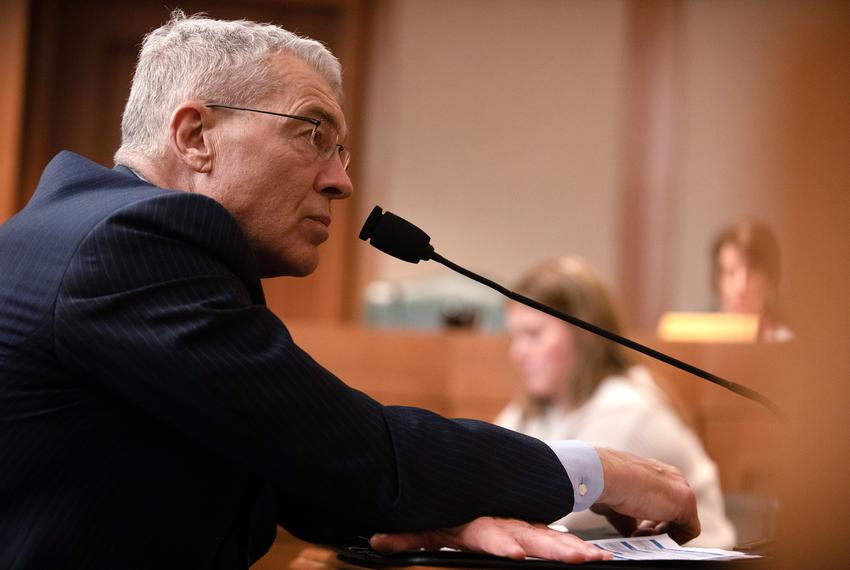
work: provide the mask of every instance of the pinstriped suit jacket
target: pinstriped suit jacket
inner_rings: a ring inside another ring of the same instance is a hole
[[[564,515],[572,507],[572,486],[552,450],[540,442],[478,421],[446,419],[421,409],[384,406],[341,382],[300,349],[281,322],[266,308],[252,253],[237,222],[216,202],[203,196],[155,188],[120,168],[109,170],[65,151],[50,162],[29,205],[0,228],[0,568],[245,568],[270,547],[276,523],[309,540],[331,541],[354,535],[454,525],[484,514],[548,521]]]

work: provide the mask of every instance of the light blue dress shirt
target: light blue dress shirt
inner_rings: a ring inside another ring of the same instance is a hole
[[[573,512],[581,511],[588,508],[598,500],[604,488],[604,479],[601,461],[594,447],[581,441],[573,440],[551,440],[545,442],[555,453],[564,467],[572,483],[574,494],[574,503]]]

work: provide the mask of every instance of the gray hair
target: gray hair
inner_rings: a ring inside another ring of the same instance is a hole
[[[228,104],[252,105],[269,95],[276,86],[271,75],[271,55],[283,52],[290,53],[306,61],[327,80],[338,99],[342,98],[341,67],[335,56],[320,42],[299,36],[272,24],[261,24],[244,20],[231,21],[213,20],[201,14],[188,17],[180,10],[175,10],[167,23],[146,35],[142,44],[129,96],[122,118],[122,143],[115,155],[115,161],[120,162],[133,155],[153,157],[162,156],[166,150],[169,122],[172,112],[180,103],[192,99]]]

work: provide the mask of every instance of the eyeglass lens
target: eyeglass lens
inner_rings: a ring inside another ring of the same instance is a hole
[[[336,151],[339,154],[343,167],[347,169],[350,161],[350,152],[343,145],[339,144],[339,133],[333,126],[324,121],[314,127],[311,138],[311,142],[318,150],[322,157],[326,160],[330,159]]]

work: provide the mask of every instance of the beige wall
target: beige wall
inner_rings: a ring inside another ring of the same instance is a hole
[[[569,251],[581,252],[607,274],[615,272],[617,199],[622,101],[624,4],[619,2],[401,0],[387,3],[377,30],[372,90],[368,94],[366,166],[359,191],[364,210],[376,202],[428,230],[438,251],[454,261],[499,278],[511,278],[531,260]],[[443,272],[435,263],[414,266],[385,257],[373,261],[375,276],[389,278]]]
[[[830,40],[818,36],[824,25],[836,16],[833,3],[792,1],[722,1],[688,2],[686,12],[686,116],[680,210],[677,221],[678,245],[675,296],[670,302],[674,308],[699,308],[710,298],[707,248],[715,231],[728,221],[747,216],[757,216],[777,228],[787,254],[787,230],[777,196],[786,191],[806,192],[806,187],[792,187],[788,174],[788,160],[800,143],[790,132],[789,125],[799,114],[807,112],[797,95],[807,89],[807,80],[799,67],[811,64],[813,33],[828,49]],[[850,97],[848,93],[835,93],[836,97]]]

